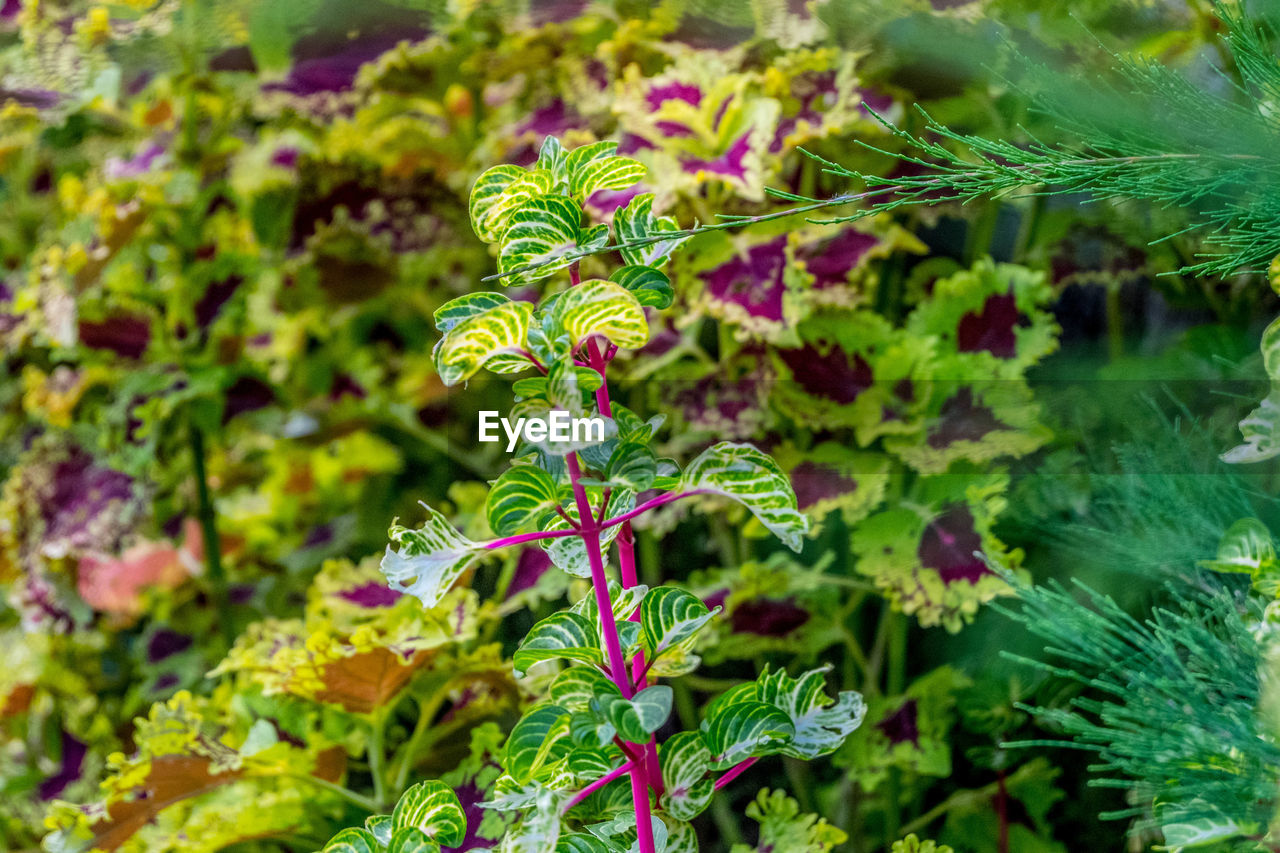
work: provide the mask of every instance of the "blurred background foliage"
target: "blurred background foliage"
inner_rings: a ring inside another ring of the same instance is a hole
[[[445,391],[433,368],[431,312],[495,271],[489,249],[472,236],[465,205],[472,180],[494,163],[530,164],[547,134],[571,146],[607,138],[651,168],[645,190],[683,226],[786,209],[766,188],[823,199],[851,189],[801,148],[867,175],[911,175],[905,144],[871,114],[921,133],[920,103],[940,125],[992,138],[1070,143],[1059,121],[1035,108],[1018,75],[1029,63],[1069,94],[1109,75],[1119,56],[1160,63],[1200,89],[1229,98],[1235,66],[1211,3],[843,0],[716,2],[397,0],[132,0],[116,4],[6,0],[0,7],[0,478],[0,636],[0,844],[11,850],[310,850],[427,776],[471,786],[469,848],[493,847],[502,830],[477,807],[494,775],[493,751],[531,693],[503,660],[529,625],[577,588],[535,550],[484,564],[440,613],[389,591],[375,566],[393,517],[414,518],[419,499],[447,509],[464,532],[483,534],[485,482],[499,470],[501,447],[475,442],[476,412],[504,398],[476,379],[464,395]],[[676,699],[682,717],[760,667],[830,664],[841,686],[868,697],[868,721],[830,762],[761,761],[747,779],[788,785],[799,801],[758,800],[759,828],[714,810],[699,828],[703,850],[830,850],[834,835],[799,830],[797,813],[818,812],[849,837],[838,849],[872,853],[915,833],[962,851],[1135,850],[1156,842],[1140,790],[1088,787],[1087,756],[1039,743],[1062,733],[1021,706],[1064,707],[1084,686],[1001,656],[1043,656],[1035,636],[985,605],[1012,590],[975,550],[1027,581],[1083,580],[1132,610],[1160,599],[1170,578],[1189,578],[1237,517],[1274,517],[1272,466],[1231,469],[1217,460],[1266,382],[1257,342],[1278,301],[1260,274],[1187,274],[1202,248],[1187,211],[1079,193],[906,207],[851,223],[765,220],[695,238],[670,267],[678,304],[634,363],[620,362],[619,398],[636,411],[667,413],[667,451],[682,456],[721,439],[754,441],[780,459],[816,529],[801,556],[776,552],[744,513],[707,526],[670,507],[657,516],[667,547],[639,530],[640,569],[682,583],[727,613],[700,651],[706,665]],[[598,192],[587,211],[603,223],[630,197]],[[1144,101],[1120,101],[1118,121],[1142,124]]]

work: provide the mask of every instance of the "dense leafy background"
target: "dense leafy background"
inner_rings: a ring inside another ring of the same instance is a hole
[[[473,539],[490,534],[484,495],[505,461],[500,447],[475,442],[476,411],[505,408],[506,384],[476,376],[464,393],[446,388],[433,363],[433,311],[500,268],[473,230],[467,203],[474,179],[494,164],[531,165],[548,134],[575,146],[608,139],[646,166],[653,213],[684,227],[786,209],[766,188],[822,198],[857,190],[799,148],[868,174],[910,173],[901,145],[871,113],[920,131],[916,102],[947,126],[996,137],[1056,139],[1054,119],[1029,108],[1012,46],[1066,81],[1105,73],[1117,53],[1161,60],[1198,87],[1219,87],[1219,22],[1207,4],[1077,3],[1068,15],[1032,2],[489,3],[163,0],[112,4],[6,2],[0,10],[4,104],[0,117],[0,436],[0,643],[0,841],[6,849],[183,851],[316,850],[338,830],[390,809],[413,783],[440,777],[465,793],[466,848],[493,846],[502,820],[478,808],[498,775],[497,750],[540,684],[514,678],[510,655],[535,621],[587,591],[534,548],[481,562],[437,609],[389,589],[377,566],[392,518],[418,525],[425,500]],[[1081,687],[999,656],[1005,650],[1041,657],[1043,643],[987,606],[1016,580],[1081,579],[1138,609],[1216,553],[1219,537],[1240,516],[1270,517],[1271,474],[1217,463],[1266,379],[1256,345],[1276,300],[1259,278],[1179,275],[1200,249],[1193,232],[1150,246],[1188,221],[1181,212],[1114,201],[1086,206],[1087,196],[954,202],[835,225],[770,218],[693,238],[668,265],[676,306],[652,319],[649,345],[617,363],[617,398],[638,412],[665,414],[663,452],[687,460],[716,440],[752,441],[778,458],[814,528],[798,556],[777,546],[742,507],[707,518],[668,507],[637,533],[642,581],[675,581],[724,613],[697,650],[704,664],[674,695],[681,720],[766,665],[794,672],[826,664],[836,685],[865,695],[868,719],[834,757],[808,765],[780,756],[760,762],[697,824],[704,850],[885,850],[912,832],[962,850],[1124,850],[1153,843],[1143,792],[1087,787],[1086,756],[1045,746],[1003,747],[1063,735],[1018,705],[1062,707]],[[586,200],[592,221],[605,224],[631,197],[604,190]],[[583,260],[583,278],[602,277],[637,254]],[[981,550],[1016,576],[1002,579],[972,553]]]

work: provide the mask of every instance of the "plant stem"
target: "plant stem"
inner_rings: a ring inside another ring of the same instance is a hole
[[[421,748],[423,740],[430,729],[430,723],[445,700],[447,695],[444,690],[440,690],[429,699],[418,703],[418,718],[411,736],[402,748],[402,752],[393,787],[397,794],[402,793],[406,785],[415,753]]]
[[[216,510],[211,497],[206,470],[206,451],[203,432],[195,423],[189,423],[189,439],[197,490],[198,514],[203,542],[204,556],[221,634],[229,647],[234,642],[235,634],[232,622],[225,573],[221,562],[220,543],[216,521]]]
[[[905,690],[907,636],[908,624],[906,618],[903,614],[887,610],[884,618],[890,620],[888,630],[888,669],[886,683],[886,694],[892,696],[900,695]],[[891,843],[898,838],[901,821],[901,769],[894,767],[889,769],[886,785],[886,809],[885,822],[887,843]],[[890,607],[886,601],[886,608]]]
[[[307,782],[337,795],[372,814],[380,812],[380,807],[372,800],[347,788],[309,774],[297,773],[283,774],[288,778]]]
[[[633,765],[632,760],[627,762],[586,786],[573,797],[565,807],[565,812],[584,800],[592,793],[601,788],[630,771]]]
[[[745,760],[736,765],[724,773],[714,784],[715,790],[720,790],[731,782],[757,762],[759,758],[753,757]]]
[[[379,811],[387,805],[385,785],[384,749],[385,729],[387,718],[386,708],[375,709],[371,725],[372,731],[368,749],[369,770],[371,775],[374,789],[373,800],[377,805]]]
[[[612,616],[613,610],[600,547],[600,526],[596,523],[584,488],[581,483],[581,470],[577,454],[572,452],[565,457],[581,524],[577,534],[581,537],[587,553],[600,621],[601,631],[610,664],[611,678],[626,699],[634,695],[616,624]],[[647,775],[641,766],[633,766],[630,773],[634,810],[638,837],[639,853],[656,853],[648,791]]]

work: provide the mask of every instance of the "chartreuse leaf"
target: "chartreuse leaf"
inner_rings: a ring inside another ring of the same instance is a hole
[[[534,780],[539,770],[547,761],[554,749],[567,753],[569,746],[567,738],[554,736],[566,733],[567,710],[551,703],[531,708],[514,726],[508,739],[503,764],[506,771],[518,784],[525,785]]]
[[[433,320],[437,330],[443,334],[448,332],[460,323],[495,307],[511,302],[505,295],[493,292],[477,292],[463,295],[447,302],[435,311]]]
[[[614,156],[617,148],[617,142],[605,140],[580,146],[568,152],[565,158],[565,172],[571,175],[591,161]]]
[[[825,694],[825,673],[829,667],[808,671],[798,679],[792,679],[782,670],[770,674],[767,668],[757,680],[757,698],[783,711],[791,721],[795,733],[778,752],[792,757],[810,759],[835,751],[862,722],[866,712],[866,706],[860,694],[854,691],[842,691],[834,702]]]
[[[390,837],[386,853],[440,853],[441,845],[429,837],[426,832],[416,827],[405,827],[395,831]]]
[[[576,202],[562,195],[545,195],[528,201],[511,214],[509,227],[502,238],[498,265],[500,273],[509,274],[536,264],[537,268],[523,272],[524,280],[541,279],[566,266],[586,252],[602,247],[608,239],[608,226],[599,225],[581,229],[582,209]]]
[[[542,171],[550,174],[557,183],[561,183],[566,173],[565,164],[566,152],[558,138],[549,134],[544,139],[537,159],[531,168],[535,171]]]
[[[619,284],[594,278],[564,292],[555,304],[556,319],[575,346],[590,335],[601,335],[620,348],[637,350],[648,342],[648,324],[642,307],[633,294]]]
[[[506,470],[492,486],[486,499],[485,510],[491,528],[498,536],[508,536],[537,529],[540,519],[560,504],[560,491],[550,474],[535,465],[517,465]]]
[[[695,732],[678,732],[659,747],[659,757],[665,791],[661,798],[661,806],[671,816],[680,820],[690,820],[706,809],[714,793],[714,781],[706,777],[711,768],[712,756],[701,735]]]
[[[491,361],[502,360],[493,366],[499,368],[499,372],[507,372],[528,367],[530,363],[519,356],[526,348],[526,340],[532,312],[532,304],[525,302],[505,302],[476,313],[461,321],[446,333],[435,349],[435,360],[438,374],[445,385],[453,385],[470,377]]]
[[[730,853],[754,853],[759,850],[786,851],[790,853],[829,853],[832,849],[848,840],[846,833],[815,815],[803,813],[795,800],[787,796],[785,792],[762,789],[754,802],[746,806],[745,815],[760,823],[758,847],[736,844],[730,849]],[[945,853],[941,849],[935,853]]]
[[[809,520],[798,510],[795,494],[786,475],[772,458],[749,444],[721,442],[704,451],[689,464],[682,475],[681,484],[685,490],[701,490],[730,497],[745,505],[760,522],[794,551],[801,551],[803,535],[809,530]]]
[[[748,700],[717,703],[710,717],[702,723],[702,734],[717,768],[729,767],[749,757],[774,754],[795,735],[794,725],[787,714],[775,706],[764,702]]]
[[[620,249],[625,264],[658,267],[663,266],[675,250],[690,238],[686,236],[662,238],[666,234],[680,230],[675,220],[670,217],[656,217],[652,211],[654,196],[651,192],[635,196],[626,206],[615,213],[613,220],[617,243],[622,244],[654,238],[659,238],[641,245]]]
[[[332,837],[323,849],[323,853],[379,853],[380,847],[374,835],[366,830],[358,828],[345,828]]]
[[[489,244],[500,241],[509,224],[511,213],[531,200],[551,192],[554,180],[550,172],[530,171],[514,165],[500,165],[491,168],[481,174],[473,186],[469,201],[469,213],[473,229],[479,238]]]
[[[642,265],[629,265],[618,268],[610,276],[610,280],[619,284],[632,293],[641,305],[662,310],[670,307],[674,299],[674,292],[668,276],[660,270],[653,267]]]
[[[1267,526],[1258,519],[1250,517],[1237,520],[1222,534],[1215,559],[1199,562],[1200,566],[1214,571],[1251,574],[1254,590],[1270,598],[1280,597],[1280,561],[1277,557],[1274,541]]]
[[[560,611],[534,625],[516,651],[513,657],[513,665],[518,677],[531,666],[544,660],[565,659],[599,666],[604,661],[599,648],[598,631],[589,619],[571,611]]]
[[[570,196],[585,202],[596,191],[619,190],[630,187],[645,177],[647,169],[643,164],[630,158],[615,156],[604,156],[578,163],[569,175]]]
[[[657,658],[669,649],[679,645],[694,636],[721,608],[711,610],[700,600],[687,591],[671,586],[662,586],[649,591],[640,605],[640,618],[646,650],[651,658]]]
[[[467,818],[454,791],[441,780],[427,780],[414,785],[403,794],[392,812],[393,839],[398,832],[407,828],[419,829],[438,845],[452,847],[460,845],[465,837],[467,828]]]
[[[382,572],[387,577],[390,587],[418,598],[428,608],[434,607],[477,557],[486,550],[484,545],[477,543],[458,533],[443,515],[427,506],[427,519],[419,529],[413,530],[394,523],[390,529],[389,537],[398,550],[388,547],[381,563]]]
[[[1244,443],[1223,453],[1220,458],[1226,462],[1235,464],[1260,462],[1280,455],[1280,317],[1269,325],[1262,334],[1261,345],[1264,367],[1271,380],[1271,391],[1251,413],[1238,423]]]

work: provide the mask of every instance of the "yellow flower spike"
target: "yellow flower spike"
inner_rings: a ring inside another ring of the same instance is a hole
[[[110,15],[106,7],[102,6],[94,6],[89,11],[87,15],[80,23],[78,30],[81,36],[91,45],[100,44],[108,40],[112,34]]]

